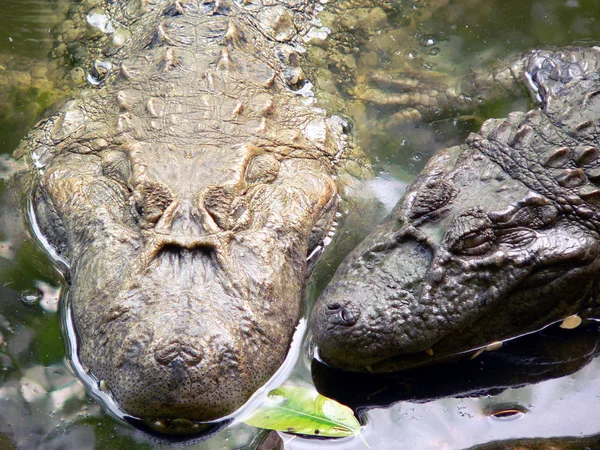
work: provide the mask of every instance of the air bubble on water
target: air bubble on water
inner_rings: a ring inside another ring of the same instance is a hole
[[[436,44],[437,46],[437,40],[433,37],[429,36],[422,38],[422,45],[426,47],[434,47]]]
[[[21,300],[25,305],[31,306],[38,305],[42,298],[43,294],[40,290],[34,289],[29,289],[21,292]]]

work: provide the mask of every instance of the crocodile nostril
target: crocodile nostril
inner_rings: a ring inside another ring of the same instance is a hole
[[[328,314],[329,318],[329,322],[335,325],[350,326],[356,324],[360,316],[360,313],[358,309],[354,304],[350,303],[342,304],[338,302],[334,302],[327,305]]]
[[[353,325],[357,322],[359,315],[355,312],[348,308],[342,308],[340,315],[344,325],[349,326]]]
[[[156,361],[163,365],[167,365],[177,359],[181,360],[188,366],[193,366],[198,364],[201,360],[203,356],[202,351],[185,343],[175,342],[155,351],[154,356]]]

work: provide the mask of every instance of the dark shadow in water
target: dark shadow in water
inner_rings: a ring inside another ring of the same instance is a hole
[[[572,437],[553,439],[522,439],[492,442],[487,444],[472,447],[465,450],[595,450],[600,448],[600,435],[583,438],[578,438]]]
[[[232,421],[232,419],[222,421],[214,423],[199,424],[199,427],[193,432],[183,431],[179,432],[176,424],[171,424],[167,427],[167,431],[174,434],[166,434],[157,430],[149,423],[129,416],[125,416],[124,421],[142,432],[145,438],[149,441],[155,444],[165,445],[178,444],[178,446],[189,446],[197,444],[213,437],[228,426]]]
[[[590,324],[573,330],[563,330],[556,326],[512,341],[505,342],[502,348],[491,352],[484,352],[475,358],[388,374],[350,373],[334,369],[316,360],[312,364],[313,380],[318,391],[324,395],[335,399],[359,411],[376,407],[388,406],[401,400],[422,403],[446,397],[458,397],[495,395],[509,388],[514,388],[572,374],[588,364],[600,353],[600,324]]]

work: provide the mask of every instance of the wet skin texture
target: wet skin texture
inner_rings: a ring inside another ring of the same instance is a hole
[[[285,359],[301,310],[301,288],[307,272],[306,256],[317,250],[333,221],[338,202],[338,163],[345,161],[346,141],[342,120],[330,118],[295,92],[302,75],[293,46],[314,16],[313,2],[250,3],[154,0],[139,11],[131,11],[130,4],[107,2],[104,7],[115,28],[130,31],[130,38],[116,50],[110,36],[104,38],[110,65],[87,61],[89,71],[100,77],[99,86],[86,88],[28,135],[18,151],[36,168],[32,185],[34,215],[44,236],[69,265],[70,294],[81,364],[110,391],[125,413],[150,421],[176,419],[199,421],[217,419],[236,410],[271,377]]]
[[[517,57],[497,68],[489,80],[497,81],[507,74],[513,79],[502,83],[507,86],[516,81],[526,85],[541,105],[526,113],[510,113],[507,119],[487,120],[478,134],[471,134],[464,145],[447,149],[434,157],[407,191],[388,218],[347,257],[316,304],[311,325],[322,359],[332,366],[349,370],[389,371],[439,361],[534,330],[576,313],[586,317],[595,314],[600,263],[600,166],[598,142],[600,111],[600,51],[595,48],[571,48],[563,50],[539,50]]]

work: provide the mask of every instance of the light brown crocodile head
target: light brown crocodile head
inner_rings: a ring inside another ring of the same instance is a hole
[[[336,163],[347,146],[341,119],[330,118],[299,90],[296,44],[302,18],[313,8],[308,2],[299,9],[230,2],[158,2],[151,3],[133,25],[131,37],[104,68],[107,72],[96,88],[87,88],[29,134],[22,146],[36,168],[33,208],[42,233],[69,266],[69,293],[80,362],[113,396],[125,413],[151,422],[170,419],[201,421],[218,419],[236,410],[275,373],[286,357],[301,311],[301,288],[307,274],[307,256],[317,252],[332,225],[337,207]],[[107,3],[118,18],[119,4]]]

